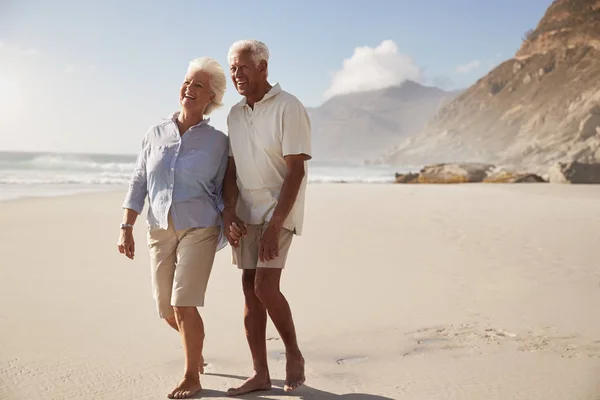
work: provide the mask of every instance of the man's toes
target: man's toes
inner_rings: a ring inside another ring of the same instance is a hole
[[[296,389],[301,386],[305,382],[302,380],[299,380],[288,383],[287,382],[284,386],[284,390],[287,391],[292,391]]]

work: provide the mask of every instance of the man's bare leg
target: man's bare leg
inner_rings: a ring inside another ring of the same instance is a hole
[[[284,388],[285,391],[291,391],[302,385],[305,381],[305,376],[304,359],[298,345],[295,328],[290,307],[288,302],[280,290],[280,281],[282,269],[276,268],[259,268],[256,273],[255,286],[255,292],[257,296],[265,306],[272,321],[279,333],[286,349],[286,378]]]
[[[267,312],[265,307],[257,297],[255,291],[255,280],[256,270],[243,270],[242,277],[242,285],[245,299],[244,320],[246,335],[252,356],[254,372],[252,376],[244,382],[241,386],[229,389],[226,393],[230,396],[236,396],[255,391],[264,390],[270,390],[272,386],[268,369],[266,339]]]
[[[202,389],[199,376],[198,368],[202,355],[204,336],[204,327],[202,319],[195,307],[174,307],[176,320],[178,329],[181,335],[185,354],[185,367],[184,378],[179,384],[167,397],[173,399],[179,399],[188,398],[192,396]]]
[[[165,318],[165,320],[170,327],[179,332],[179,328],[178,328],[176,319],[177,318],[174,317],[170,318]],[[204,367],[205,365],[203,355],[201,355],[199,364],[198,365],[198,371],[200,374],[204,374]]]

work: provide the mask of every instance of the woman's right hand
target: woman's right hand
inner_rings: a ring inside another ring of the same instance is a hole
[[[129,258],[133,260],[135,251],[135,243],[133,235],[132,228],[121,228],[120,231],[120,236],[118,242],[118,249],[121,254],[125,254]]]

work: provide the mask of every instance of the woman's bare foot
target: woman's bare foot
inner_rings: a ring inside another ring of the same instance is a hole
[[[272,386],[268,373],[263,374],[259,374],[255,373],[252,377],[248,378],[240,387],[230,388],[227,392],[227,396],[237,396],[256,391],[270,390]]]
[[[284,391],[288,392],[296,389],[302,385],[306,381],[305,374],[305,361],[301,354],[297,356],[287,356],[286,369],[286,378],[284,386]]]
[[[191,397],[198,393],[202,388],[200,381],[198,376],[188,376],[186,375],[176,388],[169,394],[166,396],[170,399],[183,399]]]

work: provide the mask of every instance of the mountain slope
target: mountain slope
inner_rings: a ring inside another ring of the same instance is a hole
[[[407,135],[417,133],[438,110],[456,94],[432,87],[427,87],[411,81],[405,81],[401,85],[380,90],[342,95],[332,98],[319,107],[308,109],[313,129],[313,151],[315,159],[331,161],[361,161],[375,157]]]
[[[420,132],[384,154],[376,161],[397,164],[421,164],[435,162],[464,162],[473,161],[524,166],[534,170],[542,170],[557,161],[578,161],[587,162],[600,161],[600,0],[557,0],[548,9],[535,30],[529,33],[526,40],[513,58],[502,63],[443,108]]]

